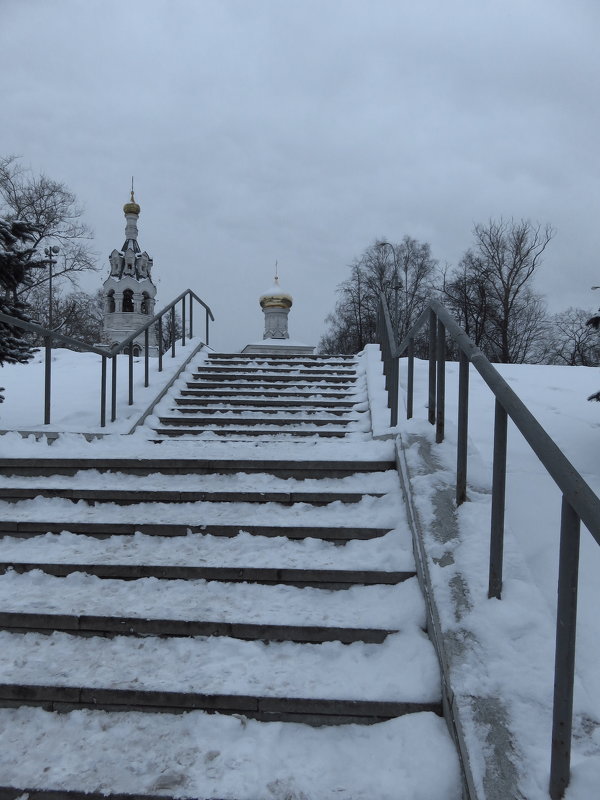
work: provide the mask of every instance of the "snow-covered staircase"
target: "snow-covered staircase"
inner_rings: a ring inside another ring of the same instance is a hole
[[[109,796],[300,800],[395,798],[458,800],[460,792],[456,757],[441,715],[440,673],[434,650],[424,630],[425,618],[392,448],[388,443],[369,441],[364,376],[351,360],[330,359],[327,388],[320,373],[321,358],[295,365],[288,381],[276,380],[240,373],[239,356],[219,356],[200,368],[203,389],[192,384],[173,398],[179,411],[172,427],[164,416],[141,457],[0,459],[0,800],[27,793],[31,800]],[[242,407],[240,424],[220,427],[211,422],[218,414],[219,423]],[[190,399],[195,418],[189,427],[180,424]],[[291,403],[307,402],[298,420]],[[333,440],[320,435],[323,429],[342,433]],[[247,424],[251,414],[261,414],[261,423]],[[223,381],[204,375],[212,367]]]
[[[364,401],[364,375],[358,376],[356,359],[348,356],[295,356],[271,354],[267,356],[211,353],[207,359],[192,372],[193,377],[173,400],[175,405],[160,416],[160,423],[156,429],[157,437],[189,436],[209,432],[215,436],[232,438],[263,437],[274,433],[297,437],[313,436],[343,438],[354,432],[369,429],[367,406]]]

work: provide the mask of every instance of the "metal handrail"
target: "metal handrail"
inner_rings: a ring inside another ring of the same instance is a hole
[[[126,354],[129,360],[128,379],[128,406],[134,403],[133,388],[133,367],[134,363],[133,342],[142,335],[144,336],[144,387],[149,386],[149,330],[155,323],[158,327],[158,372],[163,371],[162,330],[162,322],[166,314],[170,312],[172,337],[170,349],[172,358],[176,355],[175,328],[176,305],[181,302],[182,334],[181,345],[186,346],[186,326],[189,330],[188,337],[193,338],[193,305],[194,301],[205,309],[205,344],[209,345],[209,322],[215,320],[210,307],[191,290],[187,289],[131,334],[111,347],[90,344],[31,322],[0,313],[0,321],[36,334],[44,339],[45,359],[44,425],[51,422],[51,372],[52,368],[51,351],[53,341],[57,341],[80,351],[96,353],[102,357],[100,401],[100,427],[106,427],[107,359],[111,358],[111,421],[115,421],[117,414],[116,388],[117,384],[117,355]],[[189,321],[186,317],[186,299],[189,299]]]
[[[408,350],[407,419],[412,417],[413,398],[414,342],[416,334],[429,322],[429,421],[436,426],[436,443],[444,440],[446,331],[459,348],[459,392],[456,497],[457,506],[466,501],[469,363],[473,364],[495,396],[495,408],[488,597],[501,598],[502,584],[507,440],[507,421],[509,416],[562,493],[553,711],[551,766],[549,792],[552,800],[561,799],[569,783],[570,771],[580,534],[580,522],[584,523],[596,542],[600,545],[600,499],[495,368],[441,303],[432,299],[397,348],[387,322],[389,315],[385,299],[381,296],[377,330],[380,337],[392,427],[397,424],[397,409],[399,358]]]

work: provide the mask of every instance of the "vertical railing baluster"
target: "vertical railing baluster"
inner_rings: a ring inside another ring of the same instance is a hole
[[[436,390],[436,317],[435,312],[431,309],[429,313],[429,377],[428,400],[428,420],[431,425],[435,424],[436,418],[435,408]]]
[[[193,338],[193,297],[191,293],[189,295],[189,333],[190,339]]]
[[[144,340],[145,344],[144,349],[144,386],[147,387],[149,386],[149,328],[146,328],[144,332]]]
[[[162,321],[163,317],[161,316],[158,321],[158,371],[162,373],[163,367],[163,330]]]
[[[414,338],[409,338],[408,353],[407,380],[407,419],[411,419],[413,415],[413,405],[414,383]]]
[[[562,798],[569,783],[570,773],[574,674],[575,662],[579,554],[580,544],[580,519],[563,495],[562,503],[557,612],[555,664],[553,719],[550,784],[550,797],[554,800]]]
[[[396,427],[398,423],[398,402],[399,380],[399,362],[400,360],[398,356],[393,356],[391,366],[392,379],[391,382],[391,419],[390,423],[391,427]]]
[[[457,469],[456,490],[456,504],[461,505],[466,499],[467,469],[468,423],[469,377],[469,359],[461,350],[460,355],[459,374],[458,413]]]
[[[132,406],[134,401],[133,386],[133,375],[134,369],[133,362],[133,342],[129,342],[128,361],[128,404]]]
[[[205,311],[205,326],[206,330],[205,337],[205,344],[209,346],[209,316],[207,308]]]
[[[171,339],[172,337],[171,346],[171,357],[175,357],[176,352],[175,348],[176,346],[175,342],[176,336],[176,323],[175,306],[171,306]]]
[[[45,351],[45,382],[44,405],[44,424],[50,424],[51,418],[51,381],[52,359],[51,336],[44,337]]]
[[[186,314],[185,297],[181,300],[182,310],[182,347],[184,347],[186,343]]]
[[[107,372],[107,363],[106,356],[103,355],[101,365],[101,386],[100,409],[100,427],[106,427],[106,394]]]
[[[495,405],[494,439],[492,489],[489,579],[488,597],[500,599],[502,590],[503,554],[504,530],[506,471],[507,437],[507,412],[497,399]]]
[[[116,391],[117,387],[117,355],[116,353],[112,356],[111,377],[111,421],[114,422],[116,418],[117,404],[117,395]]]
[[[444,439],[445,411],[445,328],[442,322],[438,319],[437,328],[437,341],[436,352],[437,360],[436,423],[436,443],[441,443]]]

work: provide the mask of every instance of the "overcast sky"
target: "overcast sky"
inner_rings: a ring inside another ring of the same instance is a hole
[[[435,258],[454,265],[470,243],[473,223],[501,216],[551,223],[556,230],[537,283],[553,311],[569,306],[596,307],[600,299],[589,288],[600,281],[600,181],[599,152],[600,2],[591,0],[210,0],[0,0],[0,155],[21,154],[25,164],[67,184],[82,201],[103,271],[83,285],[91,291],[108,275],[108,253],[124,241],[123,205],[133,173],[141,210],[139,244],[153,256],[159,307],[190,286],[211,306],[217,319],[212,344],[227,351],[262,337],[263,319],[257,297],[271,286],[275,259],[279,261],[282,286],[295,297],[289,323],[291,337],[316,345],[349,263],[377,237],[398,241],[406,234],[430,242]]]

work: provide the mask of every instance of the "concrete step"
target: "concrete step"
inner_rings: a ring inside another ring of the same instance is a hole
[[[269,414],[269,419],[285,417],[286,414],[291,414],[293,419],[297,419],[298,415],[309,414],[311,420],[316,416],[325,419],[332,419],[343,417],[352,412],[352,405],[346,408],[324,407],[319,407],[305,403],[305,407],[295,407],[282,402],[278,406],[268,407],[264,404],[261,405],[247,400],[245,405],[228,402],[220,402],[216,397],[214,405],[203,405],[194,399],[184,398],[175,398],[176,405],[168,410],[182,414],[222,414],[226,413],[233,414]]]
[[[305,478],[345,477],[358,472],[380,472],[395,469],[395,462],[384,460],[312,460],[300,461],[292,459],[234,459],[176,458],[137,459],[133,458],[104,458],[100,459],[55,457],[42,459],[34,458],[0,458],[0,472],[5,475],[39,476],[62,475],[73,475],[79,471],[92,470],[103,473],[114,472],[139,475],[159,474],[210,474],[265,473],[286,478],[290,477]]]
[[[392,529],[388,527],[346,527],[334,526],[258,525],[241,523],[235,524],[199,524],[195,525],[170,523],[128,523],[88,522],[68,520],[36,521],[11,520],[5,518],[0,521],[0,537],[9,536],[19,538],[27,538],[48,533],[59,533],[65,531],[101,539],[121,535],[131,536],[138,532],[148,535],[173,537],[191,534],[230,537],[236,536],[241,532],[246,532],[252,535],[271,537],[283,537],[293,540],[309,539],[313,538],[343,544],[348,541],[357,540],[366,540],[383,536]]]
[[[345,589],[355,585],[397,584],[414,576],[414,571],[311,569],[236,567],[213,567],[188,565],[154,564],[71,563],[63,561],[59,563],[37,562],[12,562],[0,562],[0,575],[10,570],[20,574],[36,570],[58,577],[63,577],[78,572],[105,578],[124,580],[135,580],[145,578],[158,578],[164,580],[203,580],[233,583],[237,582],[319,588],[330,590]]]
[[[68,499],[74,502],[84,501],[90,504],[99,503],[134,504],[143,503],[194,503],[198,502],[219,503],[259,503],[272,502],[290,506],[296,503],[303,503],[320,506],[335,502],[350,503],[357,503],[366,496],[382,497],[383,493],[373,492],[319,492],[311,491],[303,492],[263,491],[233,491],[161,490],[93,489],[54,487],[10,487],[0,489],[0,501],[16,502],[37,497],[47,497]]]
[[[257,374],[238,372],[230,372],[226,374],[214,373],[203,369],[192,373],[195,380],[210,381],[218,385],[231,383],[240,384],[290,383],[297,384],[301,383],[310,384],[316,383],[325,385],[330,384],[351,384],[358,380],[356,373],[344,376],[336,375],[318,375],[309,370],[307,374],[290,375],[272,372],[261,372]]]
[[[330,419],[316,417],[280,416],[244,417],[231,417],[223,416],[213,417],[191,416],[180,414],[176,416],[160,416],[160,424],[180,426],[188,425],[200,427],[206,425],[212,426],[241,425],[248,426],[261,425],[265,426],[274,425],[279,426],[300,425],[304,424],[318,426],[332,425],[332,424],[344,426],[359,420],[355,417]]]
[[[315,436],[333,438],[344,438],[347,434],[345,430],[313,429],[301,429],[293,428],[285,429],[251,428],[221,429],[207,426],[202,428],[155,428],[155,432],[158,437],[172,437],[200,435],[209,431],[215,435],[221,437],[227,436],[233,439],[244,440],[249,436],[278,437],[286,435],[297,437]],[[160,442],[160,438],[152,438],[151,441]]]
[[[331,376],[347,376],[351,378],[356,377],[356,370],[341,367],[337,368],[333,366],[329,367],[316,367],[312,366],[306,367],[295,365],[280,366],[269,368],[263,367],[238,365],[234,366],[226,364],[220,365],[204,363],[195,370],[205,372],[212,374],[219,374],[229,375],[233,374],[254,375],[261,375],[270,373],[278,375],[291,375],[295,376],[308,374],[308,375]]]
[[[77,636],[100,636],[105,637],[128,636],[144,637],[149,636],[172,637],[220,637],[248,641],[275,642],[292,642],[302,644],[320,644],[326,642],[382,644],[389,635],[398,632],[392,629],[374,628],[353,628],[334,626],[310,626],[242,623],[192,619],[161,619],[130,616],[104,616],[57,614],[52,613],[0,612],[0,630],[15,633],[41,633],[48,634],[59,632]]]
[[[331,391],[323,392],[315,391],[314,387],[310,387],[310,391],[297,391],[289,387],[282,387],[280,391],[270,390],[265,391],[247,388],[242,389],[229,387],[225,388],[218,386],[218,393],[215,392],[215,386],[211,389],[200,383],[193,384],[187,383],[188,389],[181,389],[180,397],[206,397],[212,400],[216,397],[221,398],[227,398],[232,397],[244,402],[248,399],[269,400],[275,400],[286,402],[307,399],[318,403],[325,402],[337,403],[338,402],[354,404],[353,396],[355,396],[353,391]]]
[[[259,361],[263,359],[273,360],[278,362],[283,361],[288,361],[293,363],[299,361],[305,361],[309,363],[316,363],[324,361],[328,361],[336,363],[343,362],[349,362],[358,363],[355,355],[351,355],[341,354],[334,357],[326,355],[314,354],[301,354],[295,355],[282,353],[254,354],[230,353],[219,353],[215,352],[209,354],[209,361],[222,360]]]
[[[174,402],[179,406],[185,406],[189,405],[208,410],[211,405],[218,403],[228,407],[239,407],[242,411],[246,408],[272,408],[276,410],[290,408],[296,408],[300,411],[305,410],[326,411],[330,413],[347,413],[356,404],[351,401],[333,400],[299,400],[292,397],[288,399],[261,399],[260,397],[244,399],[233,396],[213,395],[207,394],[203,396],[195,397],[186,396],[174,398]]]
[[[244,695],[213,695],[200,693],[125,689],[109,689],[81,686],[43,686],[35,684],[5,684],[0,684],[0,707],[19,707],[26,706],[41,707],[47,710],[65,712],[81,709],[175,713],[198,710],[214,713],[238,715],[257,720],[300,722],[311,725],[360,724],[373,724],[408,714],[429,712],[442,716],[441,702],[418,702],[339,700],[287,697],[272,697]]]
[[[9,786],[0,786],[0,800],[39,800],[176,800],[175,795],[162,794],[118,793],[92,792],[62,789],[58,790],[34,788],[17,788]],[[189,796],[184,796],[177,793],[177,800],[194,800]],[[222,798],[195,797],[195,800],[222,800]]]

